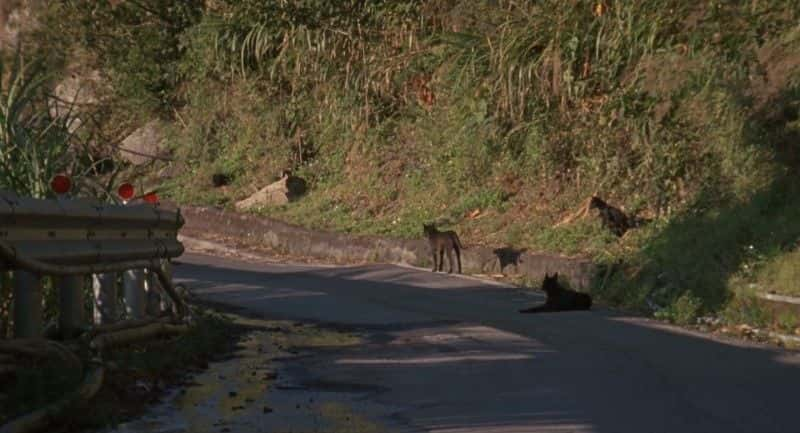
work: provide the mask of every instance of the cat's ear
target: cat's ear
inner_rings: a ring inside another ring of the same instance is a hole
[[[553,275],[553,279],[556,279],[557,281],[558,277],[558,272],[557,272]]]

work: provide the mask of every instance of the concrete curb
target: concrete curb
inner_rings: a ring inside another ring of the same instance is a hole
[[[357,236],[341,233],[311,230],[264,217],[208,207],[181,206],[181,213],[187,222],[180,232],[189,237],[203,238],[210,233],[234,239],[243,245],[269,249],[282,254],[312,258],[339,263],[356,263],[373,262],[398,264],[421,267],[431,267],[430,251],[426,241],[382,238],[375,236]],[[545,273],[559,272],[574,288],[586,289],[590,284],[596,270],[595,266],[589,259],[564,257],[545,254],[520,252],[507,247],[494,249],[481,246],[467,246],[462,253],[462,267],[464,273],[514,275],[527,277],[535,281],[542,279]]]

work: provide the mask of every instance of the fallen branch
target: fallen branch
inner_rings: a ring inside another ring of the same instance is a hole
[[[183,324],[177,325],[162,323],[153,323],[148,325],[111,332],[96,337],[90,342],[90,347],[99,351],[145,340],[155,337],[164,336],[179,335],[188,332],[190,326]]]
[[[137,328],[156,323],[178,324],[172,317],[162,317],[160,318],[155,318],[133,319],[105,325],[98,325],[94,327],[87,333],[90,339],[100,335],[123,330]]]

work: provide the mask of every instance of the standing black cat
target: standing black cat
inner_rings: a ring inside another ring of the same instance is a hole
[[[447,252],[449,267],[449,273],[453,273],[453,251],[455,251],[458,267],[458,273],[462,273],[461,264],[460,252],[463,248],[457,234],[453,231],[438,231],[434,225],[423,224],[423,229],[424,233],[428,239],[433,257],[433,272],[439,271],[443,271],[443,260],[445,251]]]

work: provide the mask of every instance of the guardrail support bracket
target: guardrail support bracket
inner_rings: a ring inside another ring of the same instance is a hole
[[[69,339],[80,329],[85,325],[84,320],[84,287],[85,281],[83,275],[77,275],[73,276],[64,276],[59,279],[59,330],[63,339]]]
[[[14,338],[32,338],[41,337],[43,329],[42,300],[42,284],[40,275],[21,270],[16,270],[13,277],[14,313]]]

